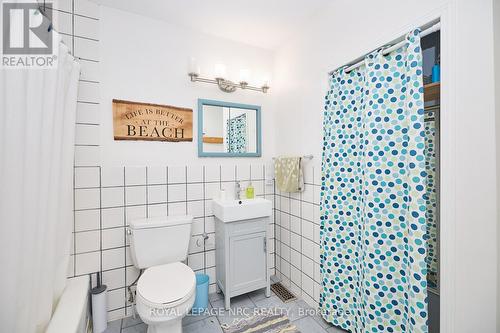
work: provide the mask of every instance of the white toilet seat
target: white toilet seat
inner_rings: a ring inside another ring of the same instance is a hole
[[[194,272],[191,268],[180,262],[150,267],[142,274],[137,284],[137,294],[146,304],[152,307],[158,306],[165,307],[173,307],[184,302],[190,298],[195,291],[196,287],[196,280]]]
[[[182,318],[192,309],[196,294],[196,280],[195,275],[192,269],[180,262],[174,263],[150,267],[141,276],[138,281],[137,286],[136,308],[139,315],[144,323],[148,324],[148,333],[182,333]]]

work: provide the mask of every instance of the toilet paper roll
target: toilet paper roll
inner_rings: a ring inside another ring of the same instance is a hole
[[[95,333],[101,333],[105,331],[107,327],[107,306],[106,302],[107,296],[106,285],[102,285],[97,287],[96,287],[91,290],[92,313],[93,331]]]

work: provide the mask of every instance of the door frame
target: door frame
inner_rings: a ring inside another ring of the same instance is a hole
[[[384,36],[372,45],[387,45],[389,41],[396,41],[413,29],[420,27],[428,28],[437,22],[441,23],[440,37],[441,59],[440,148],[440,178],[439,182],[440,194],[440,246],[439,250],[440,256],[440,332],[456,332],[456,324],[457,320],[456,305],[457,296],[461,292],[456,285],[457,258],[456,197],[456,178],[458,174],[456,167],[457,148],[456,144],[457,132],[457,118],[456,114],[457,98],[456,80],[460,71],[456,58],[457,40],[456,6],[455,1],[449,1],[444,5],[438,7],[388,35]]]

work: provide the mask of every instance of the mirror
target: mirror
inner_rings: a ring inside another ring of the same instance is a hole
[[[258,106],[217,101],[200,99],[198,105],[198,155],[201,157],[257,157],[261,156],[261,140],[260,107]]]

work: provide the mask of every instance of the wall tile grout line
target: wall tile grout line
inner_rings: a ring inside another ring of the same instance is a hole
[[[214,223],[214,216],[209,206],[212,199],[211,190],[221,189],[223,185],[232,185],[238,179],[254,182],[257,188],[256,196],[273,200],[273,216],[270,222],[273,234],[269,236],[274,248],[269,253],[269,268],[274,275],[277,265],[277,228],[275,223],[276,207],[275,183],[252,172],[252,165],[236,165],[228,167],[220,165],[187,166],[177,167],[163,166],[156,170],[151,167],[102,167],[89,165],[83,167],[75,166],[77,176],[74,180],[75,204],[74,214],[78,214],[79,222],[74,222],[73,237],[82,241],[74,249],[74,258],[81,255],[85,259],[75,265],[73,275],[81,275],[93,265],[92,259],[99,255],[99,269],[104,279],[111,282],[108,295],[109,305],[108,311],[111,319],[130,315],[131,307],[127,300],[127,288],[129,277],[137,272],[130,260],[130,245],[127,245],[126,227],[132,218],[150,217],[157,213],[166,212],[170,215],[185,213],[195,216],[194,222],[187,262],[197,272],[210,275],[210,290],[214,292],[216,267],[213,261],[215,250],[212,244],[215,236]],[[201,246],[196,246],[194,241],[206,231],[210,239]],[[97,232],[99,238],[96,249],[92,247],[92,237]],[[84,219],[96,215],[98,219],[98,224],[89,223]],[[265,165],[259,165],[260,170],[265,174]],[[121,282],[111,280],[121,275]],[[97,203],[92,199],[95,194],[99,197]],[[218,178],[209,178],[215,173]],[[98,181],[93,181],[94,173]],[[181,189],[178,193],[171,190]],[[116,195],[122,196],[116,201]],[[180,175],[177,180],[174,175]]]
[[[202,185],[203,197],[204,199],[206,198],[205,181],[206,177],[205,170],[205,166],[202,166],[202,175],[203,187]],[[205,234],[207,229],[206,224],[206,201],[207,200],[203,200],[203,228]],[[203,244],[203,248],[206,253],[207,248],[206,245],[206,241],[204,240]],[[206,274],[207,273],[206,268],[206,259],[205,261],[204,274]],[[204,260],[206,255],[204,253]]]
[[[145,192],[146,199],[146,206],[149,206],[149,192],[148,175],[148,169],[149,168],[145,167],[146,186],[146,194]],[[149,210],[150,209],[146,208],[146,218],[149,218]]]
[[[100,126],[100,124],[95,123],[81,122],[77,122],[74,124],[78,125],[95,126]]]
[[[80,79],[77,81],[85,83],[100,84],[100,83],[101,82],[92,80],[84,79]]]
[[[77,267],[76,244],[76,235],[73,235],[73,266],[74,264],[73,271],[73,276],[77,275],[76,274]],[[72,207],[76,207],[76,199],[75,201],[76,195],[75,185],[76,183],[76,174],[74,171],[73,184],[73,202],[74,206]],[[73,4],[74,0],[72,0],[72,6],[70,16],[71,14],[71,26],[72,34],[74,31],[74,20],[73,15],[74,9],[73,11],[74,6]],[[76,220],[75,211],[73,214],[74,218],[73,225],[73,230],[75,230],[76,226]],[[72,43],[71,48],[72,48],[70,53],[73,54],[74,52],[74,46]],[[73,43],[73,39],[72,37],[72,41]]]
[[[94,42],[100,42],[100,40],[93,38],[80,35],[73,35],[74,38],[78,38],[83,39]],[[77,16],[79,15],[74,15]],[[62,34],[64,34],[63,32]]]
[[[103,260],[103,254],[102,233],[102,206],[102,192],[101,187],[102,183],[101,174],[101,167],[99,167],[99,201],[100,199],[99,206],[99,220],[100,234],[99,238],[100,246],[100,270],[101,277],[102,279],[103,264],[102,266]]]
[[[77,56],[74,57],[76,58],[81,61],[81,60],[89,62],[98,63],[100,63],[100,60],[91,59]]]
[[[127,273],[126,252],[126,246],[127,242],[126,227],[124,229],[124,266],[125,264],[124,273],[125,290],[124,301],[124,310],[126,316],[127,314],[127,299],[126,288],[128,283],[127,282]],[[126,182],[126,169],[127,168],[123,167],[123,183],[125,186]],[[126,208],[123,209],[124,213],[124,224],[127,225],[127,223]],[[124,188],[123,195],[123,200],[125,206],[126,204],[126,192]]]
[[[100,21],[100,19],[95,17],[85,15],[81,14],[74,13],[76,14],[73,15],[85,18],[90,19],[97,21]]]
[[[188,213],[188,202],[187,204],[188,198],[188,188],[187,175],[187,171],[188,169],[187,164],[184,168],[184,172],[185,186],[185,211],[187,215]]]
[[[100,102],[87,101],[81,100],[77,100],[77,103],[85,104],[100,105]]]
[[[133,184],[129,185],[118,185],[102,186],[102,188],[113,188],[134,187],[141,187],[146,186],[146,184],[142,184],[138,185],[136,184]],[[182,182],[178,182],[174,183],[155,183],[149,184],[150,186],[169,185],[183,185],[186,183]],[[216,184],[220,182],[218,181],[208,181],[206,182],[188,182],[188,185],[205,184]],[[98,166],[89,165],[87,166],[76,166],[73,168],[98,168]],[[92,186],[94,187],[78,187],[77,189],[95,188],[99,188],[96,186]],[[253,179],[252,182],[259,181],[267,181],[264,179]],[[232,181],[225,181],[221,183],[230,183],[234,181]],[[195,200],[189,200],[192,201],[197,201]],[[293,199],[296,200],[298,199]],[[307,202],[310,203],[312,202]]]
[[[76,192],[75,188],[76,180],[76,173],[74,169],[73,171],[73,232],[76,228],[76,219],[75,202]],[[73,261],[73,270],[72,275],[75,276],[76,274],[76,236],[77,235],[73,234],[73,258],[71,258]]]

